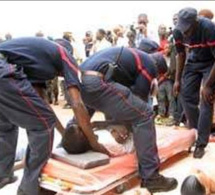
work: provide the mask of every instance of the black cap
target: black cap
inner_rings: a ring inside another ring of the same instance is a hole
[[[150,39],[146,38],[145,38],[143,39],[142,39],[138,48],[140,50],[150,54],[158,51],[159,47],[159,45],[154,41]]]
[[[178,14],[178,22],[176,26],[176,29],[180,30],[183,34],[184,33],[196,22],[197,18],[197,10],[193,8],[185,8],[181,10],[180,10]]]

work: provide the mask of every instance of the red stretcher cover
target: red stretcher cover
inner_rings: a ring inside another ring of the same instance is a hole
[[[65,188],[66,185],[70,190],[82,193],[90,193],[98,191],[127,176],[133,174],[137,171],[137,160],[135,154],[129,154],[119,157],[111,158],[110,163],[107,165],[102,166],[86,170],[81,169],[59,161],[58,160],[50,159],[47,164],[42,171],[41,184],[45,184],[47,186],[51,185],[56,187],[58,185],[59,189]],[[158,126],[156,132],[157,130],[157,142],[159,154],[162,163],[176,154],[186,150],[192,145],[195,140],[195,130],[189,130],[178,128],[177,130],[172,127],[164,127]],[[52,187],[48,188],[52,190]]]

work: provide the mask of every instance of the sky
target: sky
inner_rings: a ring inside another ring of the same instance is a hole
[[[121,24],[125,26],[136,22],[138,14],[145,13],[148,15],[150,26],[156,31],[159,24],[164,24],[169,27],[172,26],[172,16],[182,8],[187,7],[194,7],[198,10],[205,8],[210,8],[215,14],[215,2],[211,1],[0,1],[0,5],[1,9],[0,14],[1,21],[0,34],[1,38],[5,33],[10,32],[14,37],[29,36],[34,36],[36,32],[41,31],[47,36],[51,36],[55,38],[61,37],[64,31],[72,31],[77,41],[84,37],[85,31],[89,30],[96,31],[96,29],[101,28],[110,29],[116,25]]]

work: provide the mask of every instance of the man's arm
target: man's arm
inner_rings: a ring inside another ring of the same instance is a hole
[[[93,133],[92,126],[90,122],[90,118],[88,113],[82,100],[81,95],[77,87],[69,87],[68,90],[70,96],[72,100],[72,105],[75,116],[79,125],[83,131],[83,132],[89,141],[92,148],[96,151],[104,153],[109,154],[107,150],[100,144],[98,143],[96,135]]]
[[[213,104],[214,100],[214,87],[213,87],[215,84],[215,64],[214,64],[209,76],[207,80],[204,85],[202,92],[202,96],[205,101],[211,104]]]
[[[205,101],[212,104],[214,100],[214,96],[215,78],[215,61],[214,59],[214,64],[209,76],[204,85],[202,92],[202,96]],[[207,28],[205,32],[206,32],[205,35],[207,42],[207,44],[210,48],[212,54],[215,60],[215,26],[212,22],[210,25],[211,26]]]
[[[176,71],[175,82],[173,88],[174,95],[177,96],[179,94],[181,85],[181,79],[183,71],[186,58],[186,56],[185,52],[182,52],[178,54],[176,58],[176,63],[177,63],[176,67]]]
[[[179,30],[174,30],[173,32],[173,36],[175,41],[175,45],[177,53],[178,53],[176,57],[176,69],[175,82],[173,88],[174,95],[176,96],[178,95],[180,91],[180,87],[182,75],[185,63],[186,57],[185,46],[184,48],[183,41],[183,37]]]

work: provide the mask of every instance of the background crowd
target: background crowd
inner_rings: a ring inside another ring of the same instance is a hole
[[[175,125],[179,125],[183,122],[186,126],[186,120],[183,113],[183,109],[180,100],[180,96],[174,98],[173,91],[173,84],[175,79],[176,65],[176,51],[172,31],[177,22],[177,14],[172,15],[172,25],[171,27],[161,24],[156,28],[158,30],[150,29],[150,22],[146,13],[142,13],[137,16],[137,23],[125,26],[119,24],[110,29],[106,29],[100,28],[95,32],[88,30],[83,37],[82,41],[84,52],[80,52],[77,47],[76,40],[72,32],[64,32],[61,38],[56,39],[53,37],[46,35],[41,31],[36,32],[34,36],[45,38],[51,40],[60,41],[62,39],[67,42],[66,48],[76,59],[79,64],[92,55],[101,50],[112,47],[121,47],[140,48],[142,47],[150,53],[155,49],[164,55],[167,62],[168,68],[159,78],[157,82],[158,84],[158,92],[151,97],[150,103],[154,108],[156,116],[155,122],[157,124],[170,126]],[[71,107],[69,97],[67,93],[63,78],[59,77],[47,82],[47,99],[50,104],[58,105],[59,101],[58,100],[59,96],[63,96],[65,100],[64,109],[70,109]],[[212,20],[214,15],[212,11],[208,9],[203,9],[199,11],[199,15],[208,18]],[[4,37],[0,37],[0,42],[4,42],[13,38],[11,34],[7,33]],[[153,41],[154,45],[148,44],[148,40]],[[144,45],[140,45],[142,40],[143,40]],[[84,55],[80,54],[84,53]]]

